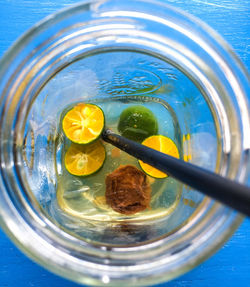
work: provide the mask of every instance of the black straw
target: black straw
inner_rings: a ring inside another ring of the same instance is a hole
[[[138,159],[146,163],[179,180],[193,188],[244,214],[250,217],[250,188],[237,182],[236,182],[200,167],[165,154],[118,135],[109,130],[105,130],[102,135],[103,140],[115,146]]]

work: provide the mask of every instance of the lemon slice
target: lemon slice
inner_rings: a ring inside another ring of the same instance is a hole
[[[106,157],[105,149],[100,140],[89,145],[80,145],[72,144],[67,151],[65,155],[64,162],[65,160],[65,166],[68,172],[73,175],[82,176],[87,176],[92,174],[98,171],[102,167]]]
[[[174,157],[179,158],[179,152],[177,147],[173,141],[169,138],[162,135],[156,135],[148,138],[143,141],[142,144],[146,146],[156,150]],[[139,164],[144,172],[148,175],[155,178],[165,178],[169,175],[147,164],[140,160],[139,159]]]
[[[79,103],[74,108],[67,112],[63,119],[62,123],[62,127],[65,134],[67,138],[68,138],[73,142],[80,144],[88,144],[94,141],[99,138],[104,128],[104,123],[105,121],[103,112],[99,106],[93,104]]]

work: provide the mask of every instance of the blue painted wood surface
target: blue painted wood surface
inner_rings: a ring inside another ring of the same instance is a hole
[[[179,278],[167,283],[162,284],[157,286],[176,287],[204,287],[217,286],[232,287],[236,286],[241,287],[246,287],[250,286],[250,219],[246,219],[232,238],[225,244],[223,248],[212,257],[200,266]],[[235,50],[249,70],[250,66],[250,0],[168,0],[171,4],[184,10],[200,18],[220,33],[231,45]],[[22,254],[5,235],[0,230],[0,287],[28,287],[32,286],[39,287],[75,287],[79,285],[61,278],[47,271],[33,262]],[[42,0],[38,1],[32,0],[0,0],[0,57],[20,35],[38,21],[53,12],[77,2],[73,0]]]

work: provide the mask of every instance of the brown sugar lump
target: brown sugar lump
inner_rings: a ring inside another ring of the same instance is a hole
[[[147,180],[147,176],[141,171],[134,166],[130,165],[126,165],[118,168],[113,172],[106,177],[106,191],[105,195],[106,199],[106,202],[113,210],[122,214],[130,215],[144,210],[150,206],[151,192],[151,188]]]

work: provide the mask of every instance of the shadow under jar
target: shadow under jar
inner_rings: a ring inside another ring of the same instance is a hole
[[[250,92],[247,74],[242,65],[224,41],[206,25],[187,15],[164,4],[148,1],[111,1],[86,1],[46,19],[28,32],[5,55],[0,65],[1,121],[1,178],[0,211],[2,228],[27,255],[53,272],[83,284],[119,286],[135,286],[151,284],[171,279],[189,270],[204,260],[222,245],[240,224],[242,217],[235,212],[170,177],[162,180],[153,180],[150,209],[129,216],[115,212],[103,202],[106,175],[125,162],[139,166],[136,160],[122,152],[116,161],[111,156],[113,146],[106,144],[106,160],[101,170],[92,176],[84,178],[71,175],[66,170],[62,159],[67,147],[61,126],[62,115],[66,108],[80,102],[94,103],[102,108],[106,117],[106,126],[116,131],[121,112],[127,107],[139,104],[149,108],[158,117],[159,133],[174,139],[182,159],[242,182],[246,180],[249,155],[249,118],[246,94]]]

